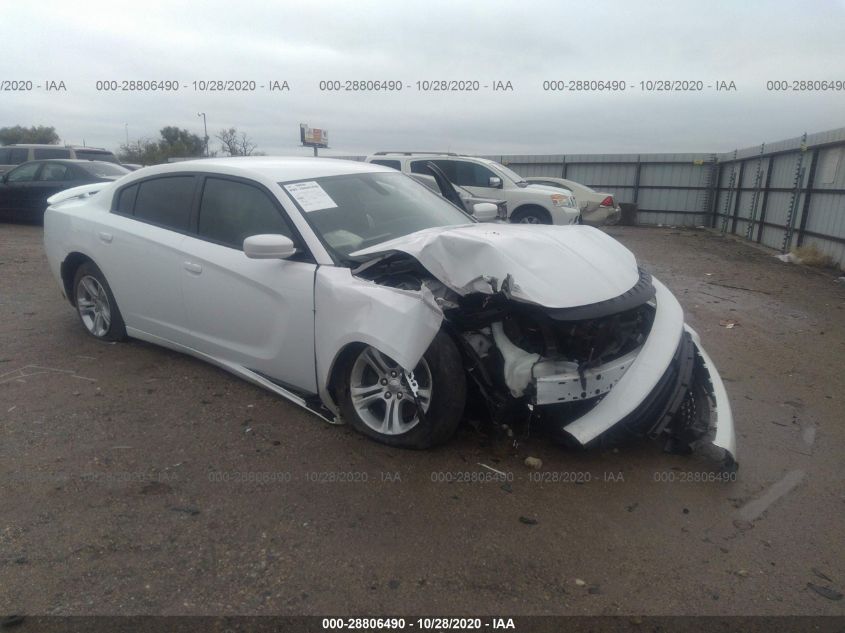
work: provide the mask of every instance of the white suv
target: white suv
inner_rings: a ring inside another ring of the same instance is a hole
[[[367,157],[364,161],[394,168],[406,174],[431,174],[425,163],[432,162],[439,167],[452,182],[468,190],[474,195],[506,201],[511,223],[525,223],[567,225],[580,223],[580,212],[575,197],[569,192],[558,188],[530,184],[513,171],[497,162],[476,157],[449,153],[401,152],[378,152]]]

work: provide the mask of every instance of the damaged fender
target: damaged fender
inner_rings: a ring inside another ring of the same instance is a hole
[[[329,380],[339,354],[348,344],[361,343],[372,346],[393,359],[409,372],[414,369],[440,329],[443,314],[430,291],[424,287],[417,291],[405,290],[381,285],[354,277],[348,268],[322,266],[316,271],[315,286],[315,346],[317,381],[321,400],[335,415],[339,415],[339,408],[329,392]]]

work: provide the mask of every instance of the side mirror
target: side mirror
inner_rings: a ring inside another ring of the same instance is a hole
[[[490,222],[496,220],[498,217],[498,208],[496,204],[485,202],[481,203],[477,203],[473,205],[473,215],[479,222]]]
[[[247,237],[243,243],[243,251],[248,258],[255,259],[287,259],[295,254],[297,250],[292,240],[286,236],[278,234],[261,234]]]
[[[501,178],[494,176],[490,176],[488,182],[488,186],[492,188],[502,188],[502,182]]]

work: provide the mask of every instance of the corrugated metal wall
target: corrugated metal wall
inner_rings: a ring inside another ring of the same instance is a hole
[[[806,245],[814,245],[845,268],[845,128],[789,139],[756,148],[748,148],[720,156],[718,167],[720,174],[712,217],[712,226],[746,237],[758,243],[780,250]],[[736,180],[731,187],[731,173],[736,174]]]

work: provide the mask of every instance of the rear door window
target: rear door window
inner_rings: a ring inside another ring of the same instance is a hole
[[[72,173],[68,166],[60,163],[45,163],[38,177],[38,181],[64,181],[73,179]]]
[[[29,152],[27,148],[11,148],[10,153],[9,164],[19,164],[25,162],[29,160],[28,156]]]
[[[132,215],[134,211],[134,207],[139,187],[140,186],[136,184],[125,188],[120,191],[114,210],[119,213],[128,215]]]
[[[82,160],[94,160],[115,163],[119,162],[115,156],[110,152],[84,150],[76,149],[75,152],[76,158]]]
[[[68,149],[60,148],[42,148],[38,149],[34,149],[34,159],[70,159],[70,152]]]
[[[173,176],[150,179],[140,183],[134,206],[134,216],[138,219],[182,232],[189,231],[191,208],[195,184],[195,176]]]

